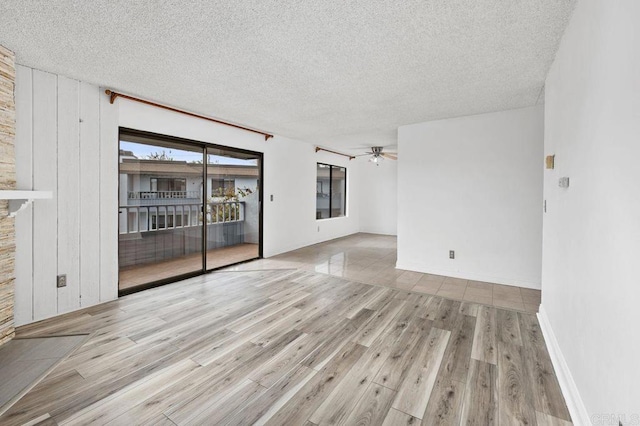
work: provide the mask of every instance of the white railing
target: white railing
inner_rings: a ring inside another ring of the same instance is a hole
[[[199,202],[192,204],[164,205],[129,206],[119,206],[120,220],[120,234],[126,234],[202,226],[202,206]],[[233,201],[235,202],[222,202],[206,203],[207,209],[206,218],[207,224],[213,224],[235,222],[240,222],[244,220],[244,202]]]
[[[181,199],[190,198],[199,199],[201,194],[200,191],[128,191],[128,199]]]

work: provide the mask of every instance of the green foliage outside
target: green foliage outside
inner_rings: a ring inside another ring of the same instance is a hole
[[[255,192],[253,190],[247,187],[243,188],[237,188],[229,187],[227,188],[219,188],[213,192],[212,196],[207,203],[207,223],[213,223],[226,222],[240,219],[241,211],[241,205],[237,202]]]

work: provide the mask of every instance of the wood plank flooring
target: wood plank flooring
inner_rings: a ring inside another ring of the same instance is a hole
[[[88,340],[0,418],[1,425],[19,425],[37,420],[47,425],[107,424],[112,425],[204,425],[233,424],[305,425],[354,424],[362,425],[441,424],[511,425],[524,424],[571,424],[535,315],[395,289],[373,286],[307,270],[277,270],[218,272],[130,295],[109,303],[18,329],[20,337],[90,332]]]
[[[87,335],[73,335],[69,336],[38,338],[14,339],[3,345],[0,349],[0,414],[4,413],[9,407],[30,389],[61,361],[65,357],[86,340]]]

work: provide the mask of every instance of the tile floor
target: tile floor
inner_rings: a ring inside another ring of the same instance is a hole
[[[0,415],[43,378],[75,349],[88,340],[88,335],[71,335],[69,336],[62,336],[38,338],[15,338],[2,346],[0,350]]]
[[[451,299],[467,301],[503,308],[534,313],[538,311],[541,299],[541,292],[537,290],[435,275],[403,270],[395,268],[397,251],[397,239],[393,236],[360,233],[303,248],[266,259],[262,259],[228,268],[231,270],[275,269],[292,268],[307,270],[346,278],[353,281],[439,296]]]

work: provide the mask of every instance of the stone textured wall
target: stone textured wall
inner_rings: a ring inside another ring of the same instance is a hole
[[[15,112],[14,93],[15,71],[14,53],[0,45],[0,190],[15,189],[15,154],[14,150],[15,128]],[[14,306],[14,271],[15,249],[15,235],[14,220],[8,217],[8,201],[0,199],[0,346],[14,336],[13,310]]]

